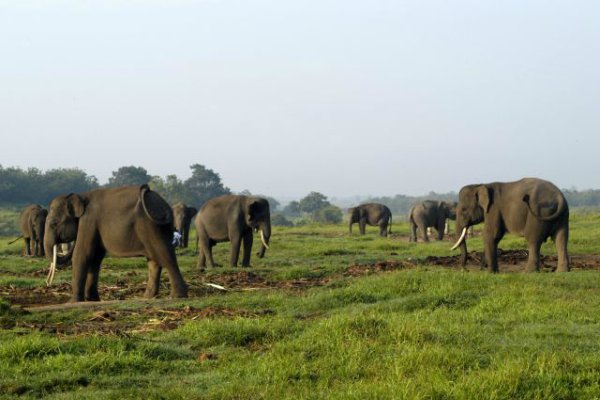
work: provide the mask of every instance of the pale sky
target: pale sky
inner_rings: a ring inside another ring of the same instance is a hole
[[[527,175],[545,178],[564,188],[600,188],[600,1],[550,1],[355,0],[53,1],[0,0],[0,163],[5,167],[79,167],[105,183],[113,170],[126,165],[144,166],[151,175],[189,177],[191,164],[200,163],[218,172],[231,190],[298,198],[313,190],[332,196],[414,194],[454,191],[469,183],[515,180]]]

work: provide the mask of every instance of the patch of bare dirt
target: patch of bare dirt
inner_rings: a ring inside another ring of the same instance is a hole
[[[267,309],[258,311],[223,307],[212,307],[196,308],[188,306],[180,308],[169,307],[165,308],[150,308],[131,310],[103,310],[95,312],[89,319],[72,323],[37,323],[17,322],[10,328],[23,328],[51,333],[59,335],[107,334],[122,336],[153,331],[166,331],[175,329],[187,321],[209,318],[232,318],[239,317],[252,318],[272,314],[272,310]]]
[[[344,273],[345,276],[350,276],[354,277],[384,272],[393,271],[404,269],[414,268],[417,266],[410,261],[401,260],[397,260],[391,261],[381,261],[374,263],[370,264],[358,265],[353,265],[349,267]]]
[[[524,272],[527,263],[528,255],[528,250],[506,250],[498,249],[498,258],[499,270],[502,272]],[[600,270],[600,255],[570,255],[570,270]],[[459,267],[460,255],[443,257],[430,256],[425,259],[423,263],[429,265],[434,265],[448,267]],[[475,251],[468,253],[467,264],[468,268],[478,267],[482,265],[483,253]],[[552,271],[556,270],[557,262],[557,256],[542,256],[541,260],[542,270],[547,271]]]

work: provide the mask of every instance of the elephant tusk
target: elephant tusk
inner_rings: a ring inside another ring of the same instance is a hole
[[[265,247],[267,249],[269,249],[269,247],[264,237],[264,234],[262,230],[260,230],[260,235],[262,243]]]
[[[451,249],[451,251],[455,250],[457,247],[461,245],[464,240],[465,237],[467,232],[467,227],[464,227],[462,231],[462,233],[460,237],[456,243]]]
[[[57,244],[53,245],[53,256],[48,275],[46,281],[47,286],[51,285],[55,274],[57,262]]]

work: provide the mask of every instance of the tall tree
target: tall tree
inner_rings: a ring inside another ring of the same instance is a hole
[[[306,196],[299,201],[299,207],[302,212],[311,213],[317,211],[326,207],[330,205],[329,201],[328,201],[326,196],[318,192],[311,192]]]
[[[148,173],[146,169],[142,167],[130,166],[124,166],[115,171],[112,172],[112,176],[110,177],[106,186],[109,187],[116,187],[128,185],[137,185],[146,184],[150,182],[152,177]]]
[[[191,177],[185,180],[184,184],[186,192],[186,203],[196,207],[201,207],[208,199],[222,195],[231,193],[229,189],[224,186],[218,173],[199,164],[194,164],[190,166],[192,173]]]

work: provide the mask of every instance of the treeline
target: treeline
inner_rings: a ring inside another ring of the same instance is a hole
[[[84,192],[93,189],[103,187],[116,187],[126,185],[148,184],[172,204],[179,201],[198,207],[210,198],[230,193],[230,189],[224,186],[218,173],[199,164],[190,165],[191,175],[187,180],[182,180],[175,175],[169,175],[164,178],[149,175],[145,168],[132,166],[122,167],[112,173],[106,184],[101,185],[95,176],[89,175],[83,170],[76,168],[67,169],[63,168],[48,170],[44,172],[36,168],[29,168],[25,170],[15,167],[4,168],[0,164],[0,206],[21,206],[31,203],[46,205],[55,197],[60,194]]]

